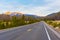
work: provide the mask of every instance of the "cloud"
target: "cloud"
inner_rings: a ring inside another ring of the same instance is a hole
[[[42,5],[40,2],[41,5],[37,5],[39,6],[32,4],[32,3],[28,5],[24,5],[20,3],[17,1],[18,2],[15,1],[6,3],[5,1],[5,3],[1,3],[0,6],[0,10],[1,8],[0,12],[11,11],[19,11],[24,13],[25,14],[31,14],[41,16],[45,16],[52,13],[60,11],[60,0],[45,0],[43,1],[47,4]],[[35,1],[35,3],[39,1],[37,0],[33,0],[34,3]]]
[[[60,11],[60,0],[53,0],[53,1],[51,0],[52,2],[47,5],[48,7],[50,7],[50,10],[51,12],[53,11],[56,12],[56,11]],[[51,11],[52,10],[52,11]]]
[[[32,14],[40,16],[45,16],[52,13],[60,11],[60,0],[46,0],[44,1],[48,4],[41,6],[31,6],[33,5],[26,6],[22,8],[23,10],[21,11],[25,13],[29,14],[27,13]],[[38,0],[33,0],[36,1]]]
[[[27,13],[32,14],[40,16],[43,16],[48,15],[44,12],[49,9],[47,8],[49,7],[41,6],[43,7],[37,6],[34,6],[30,7],[25,7],[24,9],[24,7],[20,9],[18,9],[26,14],[29,14]]]

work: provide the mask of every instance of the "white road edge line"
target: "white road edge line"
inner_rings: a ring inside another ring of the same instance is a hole
[[[51,39],[48,32],[46,27],[44,26],[48,39],[51,40]]]
[[[50,29],[60,39],[60,33],[58,33],[55,29],[51,28],[51,26],[48,24],[47,23],[43,22],[47,26],[48,29]],[[49,26],[49,27],[48,27]]]
[[[49,29],[60,39],[60,34],[56,31],[50,27],[46,27]]]

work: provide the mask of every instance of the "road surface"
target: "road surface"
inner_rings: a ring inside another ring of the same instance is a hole
[[[4,32],[0,32],[0,40],[60,40],[60,38],[55,35],[54,32],[52,32],[48,27],[50,26],[46,27],[48,26],[43,22],[37,22],[39,23],[35,23],[33,24],[27,25],[23,27],[10,30],[7,31],[7,30]]]

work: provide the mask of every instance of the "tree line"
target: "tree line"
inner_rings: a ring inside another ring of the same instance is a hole
[[[23,25],[29,24],[37,22],[41,21],[40,20],[39,18],[36,19],[30,16],[31,17],[26,17],[25,15],[21,15],[23,16],[19,18],[16,16],[12,16],[11,20],[0,20],[0,29],[4,29],[8,28],[15,27]]]

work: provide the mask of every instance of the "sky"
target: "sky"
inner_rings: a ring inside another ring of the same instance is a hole
[[[45,16],[52,13],[59,12],[60,10],[60,0],[0,0],[0,14],[8,11],[14,12],[18,11],[16,12],[21,12],[25,14],[31,14],[41,16]]]

